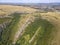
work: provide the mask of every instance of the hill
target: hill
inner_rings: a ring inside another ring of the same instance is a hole
[[[29,7],[19,6],[5,5],[0,5],[0,12],[1,10],[0,15],[0,23],[1,21],[0,26],[0,45],[60,45],[60,35],[59,37],[60,31],[60,13],[57,11],[52,11],[54,12],[50,11],[52,12],[47,11],[49,12],[41,12],[41,10],[39,10]]]

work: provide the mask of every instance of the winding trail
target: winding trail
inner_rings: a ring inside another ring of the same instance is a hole
[[[15,36],[14,40],[12,44],[15,44],[18,38],[21,37],[24,32],[26,27],[31,23],[33,18],[30,16],[26,19],[26,20],[24,24],[22,24],[22,25],[16,33]]]

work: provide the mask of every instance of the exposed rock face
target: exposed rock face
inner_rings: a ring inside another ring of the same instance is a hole
[[[4,27],[5,29],[8,24],[8,22],[3,22],[5,23],[0,24],[0,34],[4,29]]]
[[[11,22],[11,20],[10,21],[7,21],[7,20],[5,22],[0,23],[0,37],[1,36],[4,29],[6,28],[9,24]],[[3,17],[2,17],[3,18]],[[3,20],[4,20],[4,19]]]
[[[1,25],[0,27],[0,37],[2,34],[3,29]]]

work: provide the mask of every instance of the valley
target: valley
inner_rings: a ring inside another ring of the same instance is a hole
[[[55,9],[52,11],[51,12],[48,8],[47,11],[44,9],[40,9],[32,8],[35,6],[31,7],[29,6],[25,6],[21,5],[23,6],[9,5],[0,5],[0,45],[60,45],[59,41],[60,43],[60,34],[59,36],[60,32],[60,12],[55,10]]]

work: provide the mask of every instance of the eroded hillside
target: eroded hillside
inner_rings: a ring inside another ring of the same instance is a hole
[[[0,23],[1,21],[0,25],[1,24],[0,28],[3,26],[2,30],[1,28],[0,31],[0,45],[60,45],[59,41],[60,43],[59,39],[60,41],[60,35],[59,37],[60,31],[60,13],[58,12],[42,12],[44,13],[38,12],[38,10],[32,8],[19,6],[15,6],[5,5],[0,5],[1,6],[0,9],[1,13],[0,11]],[[5,28],[4,26],[5,24]]]

